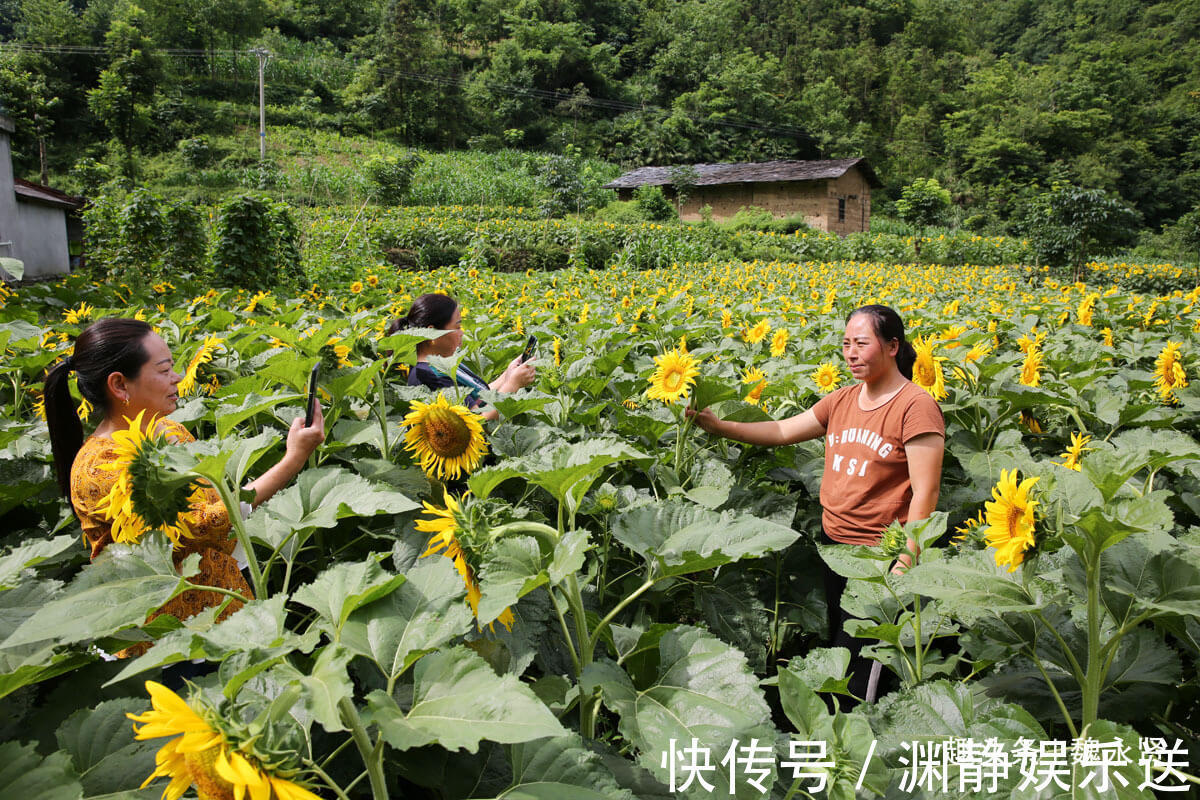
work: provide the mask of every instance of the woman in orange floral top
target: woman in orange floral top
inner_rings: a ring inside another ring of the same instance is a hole
[[[155,421],[156,431],[181,444],[195,440],[181,425],[164,417],[175,410],[178,399],[176,388],[182,377],[174,371],[170,349],[146,322],[109,317],[95,322],[78,336],[72,356],[52,367],[45,380],[46,410],[58,483],[79,519],[93,559],[112,541],[112,520],[99,508],[117,479],[117,472],[104,467],[117,459],[112,433],[129,428],[129,421],[141,414]],[[231,522],[216,490],[204,489],[205,502],[192,507],[187,524],[193,536],[184,538],[173,553],[176,566],[189,554],[200,554],[200,573],[191,581],[232,591],[252,600],[252,594],[233,554],[236,543],[230,536]],[[300,472],[309,455],[324,441],[323,416],[318,405],[312,426],[304,427],[302,418],[295,419],[287,436],[285,458],[245,488],[255,491],[252,507],[266,501]],[[150,619],[167,612],[182,620],[225,601],[219,592],[188,590],[152,613]],[[68,386],[68,375],[74,370],[81,395],[105,416],[86,441]],[[222,612],[222,619],[242,606],[236,600]],[[143,652],[149,645],[138,645],[124,652],[128,654]]]

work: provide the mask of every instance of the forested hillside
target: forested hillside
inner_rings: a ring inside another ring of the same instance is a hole
[[[250,48],[266,48],[268,123],[355,133],[431,149],[514,147],[553,153],[573,144],[585,154],[627,165],[866,155],[884,181],[889,199],[917,177],[935,177],[953,193],[958,222],[981,231],[1004,232],[1022,214],[1025,200],[1057,179],[1116,193],[1139,212],[1144,229],[1158,231],[1200,204],[1200,0],[1148,3],[1131,0],[998,0],[973,4],[947,0],[865,0],[861,2],[724,0],[217,0],[187,3],[175,0],[0,0],[0,100],[19,126],[14,146],[18,172],[35,179],[41,170],[40,139],[50,182],[70,188],[102,165],[134,175],[148,156],[178,152],[179,142],[244,130],[255,158],[257,60]]]

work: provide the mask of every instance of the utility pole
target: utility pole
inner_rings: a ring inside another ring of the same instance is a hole
[[[250,52],[256,55],[258,62],[259,113],[259,119],[260,161],[265,161],[266,157],[265,106],[264,76],[265,66],[270,54],[265,48],[256,48]]]

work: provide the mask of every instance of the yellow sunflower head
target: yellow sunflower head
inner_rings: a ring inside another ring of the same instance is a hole
[[[953,544],[960,547],[970,541],[977,540],[983,528],[985,520],[983,511],[979,511],[975,517],[968,518],[959,526],[955,528],[956,535],[951,540]]]
[[[829,362],[824,362],[810,375],[819,392],[824,394],[834,391],[839,385],[842,377],[839,369],[836,364]]]
[[[1181,362],[1181,350],[1182,344],[1178,342],[1168,342],[1158,356],[1155,363],[1155,386],[1163,402],[1170,404],[1178,402],[1175,391],[1188,385],[1185,371]]]
[[[676,349],[655,357],[656,368],[650,379],[650,387],[647,391],[648,397],[672,404],[682,397],[686,397],[699,372],[697,360],[687,353],[681,353]]]
[[[912,369],[912,382],[924,389],[936,400],[940,401],[948,397],[942,365],[944,358],[933,354],[933,340],[918,336],[912,343],[916,356]]]
[[[195,393],[199,384],[198,379],[199,370],[202,365],[211,362],[217,350],[223,343],[224,339],[214,336],[207,336],[185,369],[184,377],[177,386],[177,393],[181,398]]]
[[[772,338],[770,353],[772,357],[778,357],[782,356],[786,349],[789,338],[789,334],[788,330],[784,328],[779,328]]]
[[[358,294],[362,292],[364,288],[363,282],[359,281],[355,281],[349,286],[351,294]]]
[[[440,392],[432,404],[414,400],[411,410],[402,423],[408,428],[405,438],[405,449],[411,451],[426,474],[440,480],[457,478],[476,469],[486,454],[487,448],[480,416],[470,411],[463,405],[452,405]]]
[[[1013,572],[1024,561],[1025,554],[1036,545],[1034,509],[1039,502],[1030,498],[1030,491],[1039,478],[1032,477],[1018,483],[1018,470],[1002,470],[1000,482],[992,489],[993,499],[985,504],[985,519],[987,526],[984,534],[986,543],[996,549],[995,560],[998,566],[1008,566],[1008,571]]]
[[[1026,386],[1035,387],[1039,385],[1044,361],[1044,357],[1040,347],[1033,345],[1026,350],[1021,372],[1020,383]]]
[[[157,420],[153,417],[143,424],[144,410],[131,420],[125,419],[130,427],[113,433],[115,458],[99,468],[117,473],[113,486],[97,506],[97,511],[111,523],[111,534],[114,541],[122,543],[135,543],[149,530],[161,530],[177,546],[183,538],[192,536],[188,519],[192,506],[204,502],[203,493],[192,477],[170,466],[168,460],[172,445],[157,428]]]
[[[1080,463],[1083,453],[1095,449],[1086,446],[1092,439],[1091,435],[1074,432],[1071,434],[1070,443],[1065,452],[1060,455],[1065,459],[1061,466],[1077,471],[1081,469]]]
[[[186,701],[170,689],[148,680],[145,685],[151,698],[151,709],[141,714],[126,714],[134,723],[135,738],[139,740],[172,737],[156,752],[156,768],[143,782],[142,789],[161,776],[171,779],[163,794],[163,800],[177,800],[193,785],[202,800],[240,800],[246,796],[254,800],[319,800],[315,794],[293,779],[300,771],[295,765],[299,759],[295,752],[268,751],[261,736],[236,735],[230,731],[245,733],[236,726],[228,724],[200,698]]]
[[[468,602],[474,615],[478,621],[478,608],[482,595],[476,574],[484,549],[490,542],[490,523],[481,507],[464,496],[460,504],[448,492],[444,492],[444,508],[439,508],[427,502],[422,503],[429,519],[418,519],[415,524],[417,531],[432,534],[427,546],[421,557],[440,553],[451,560],[464,583]],[[497,619],[510,631],[515,620],[511,608],[506,608]]]
[[[771,326],[768,320],[764,318],[755,325],[744,332],[744,339],[747,343],[756,344],[762,341],[771,332]]]

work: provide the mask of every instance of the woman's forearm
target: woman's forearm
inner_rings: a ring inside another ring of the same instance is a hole
[[[306,461],[288,452],[283,459],[245,487],[256,492],[251,504],[254,508],[265,502],[294,479],[297,474],[303,469]]]
[[[776,421],[748,422],[740,422],[725,420],[720,420],[713,432],[725,438],[731,439],[748,444],[763,446],[778,446],[787,443],[780,422]]]

